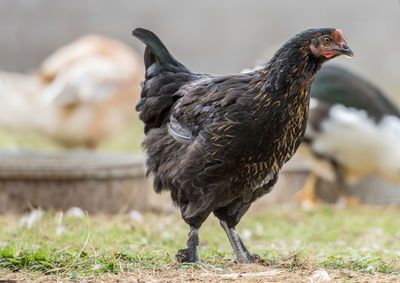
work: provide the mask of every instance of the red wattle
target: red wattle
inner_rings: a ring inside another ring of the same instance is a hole
[[[330,51],[332,52],[328,52],[324,54],[323,54],[326,58],[330,58],[334,56],[336,53],[335,51]]]

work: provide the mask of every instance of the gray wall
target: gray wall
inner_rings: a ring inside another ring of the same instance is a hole
[[[135,27],[141,26],[150,28],[160,35],[174,55],[193,70],[217,73],[232,73],[252,64],[263,54],[270,54],[271,46],[278,46],[294,34],[306,28],[327,26],[341,28],[357,56],[352,60],[342,58],[335,61],[345,65],[371,79],[392,95],[400,93],[400,5],[398,0],[379,1],[375,0],[347,0],[325,1],[307,0],[297,1],[289,0],[277,1],[255,0],[251,1],[213,0],[191,1],[163,0],[120,0],[116,1],[104,0],[0,0],[0,68],[15,71],[28,71],[33,69],[50,53],[56,48],[86,33],[99,33],[120,39],[128,43],[138,50],[143,52],[143,46],[131,37],[131,30]]]

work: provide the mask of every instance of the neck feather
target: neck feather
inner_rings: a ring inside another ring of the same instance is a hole
[[[311,54],[308,49],[308,45],[303,46],[299,45],[284,45],[281,49],[277,51],[273,58],[269,61],[265,67],[266,72],[268,70],[268,76],[265,76],[265,85],[277,91],[287,93],[297,92],[295,88],[300,87],[302,88],[310,86],[314,78],[316,73],[320,68],[323,62]]]

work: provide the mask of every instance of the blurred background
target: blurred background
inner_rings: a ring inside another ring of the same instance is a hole
[[[400,64],[400,5],[398,1],[377,1],[371,0],[339,1],[274,1],[256,0],[248,2],[216,1],[142,1],[130,0],[108,1],[104,0],[72,1],[37,0],[33,1],[1,0],[0,5],[0,102],[2,106],[0,117],[0,143],[3,165],[0,169],[0,205],[4,210],[22,210],[30,207],[85,206],[89,210],[125,211],[133,208],[146,209],[150,193],[148,180],[144,178],[143,160],[140,147],[143,126],[134,110],[139,94],[138,82],[143,78],[142,55],[145,47],[130,34],[135,27],[145,27],[159,35],[174,56],[193,71],[226,74],[238,72],[245,68],[266,63],[283,42],[298,32],[311,27],[340,27],[356,55],[354,59],[338,58],[334,62],[358,74],[378,87],[398,104],[400,100],[399,68]],[[294,165],[294,169],[277,185],[286,188],[288,192],[269,197],[271,202],[286,202],[304,183],[309,171],[308,166]],[[360,198],[367,200],[375,199],[372,192],[377,187],[388,188],[389,195],[382,202],[400,200],[398,186],[375,179],[369,179],[357,185],[365,189]],[[96,205],[84,203],[78,191],[97,192],[99,200]],[[47,191],[54,187],[61,188],[58,202]],[[100,186],[107,201],[108,206],[100,199]],[[16,200],[16,204],[11,204],[10,199]]]
[[[340,27],[357,55],[348,67],[377,82],[390,94],[395,95],[400,57],[398,50],[400,43],[400,5],[396,0],[379,3],[372,0],[320,2],[309,0],[298,2],[287,0],[277,2],[271,1],[254,0],[250,3],[233,3],[229,0],[215,1],[207,0],[199,2],[175,1],[145,1],[119,0],[118,4],[103,0],[96,1],[92,0],[83,2],[76,0],[66,2],[46,0],[25,1],[19,0],[3,0],[0,4],[0,32],[1,36],[0,49],[1,68],[10,71],[32,71],[54,50],[88,33],[97,33],[123,41],[139,52],[144,50],[140,42],[131,37],[131,31],[136,27],[146,27],[156,32],[166,43],[174,55],[195,71],[205,71],[215,73],[232,73],[254,64],[268,48],[278,46],[299,31],[313,27]],[[270,58],[262,58],[266,61]]]

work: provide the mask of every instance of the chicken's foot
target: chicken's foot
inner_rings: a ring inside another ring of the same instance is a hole
[[[226,222],[221,220],[220,223],[222,227],[225,231],[231,244],[233,250],[235,254],[236,260],[238,263],[243,264],[253,263],[259,256],[255,254],[251,255],[247,249],[244,245],[237,232],[235,228],[236,227],[229,227],[227,223]]]
[[[199,249],[199,238],[198,236],[199,228],[194,228],[196,227],[191,226],[190,231],[188,236],[187,245],[188,249],[180,249],[176,255],[177,260],[182,263],[185,262],[200,262]]]

